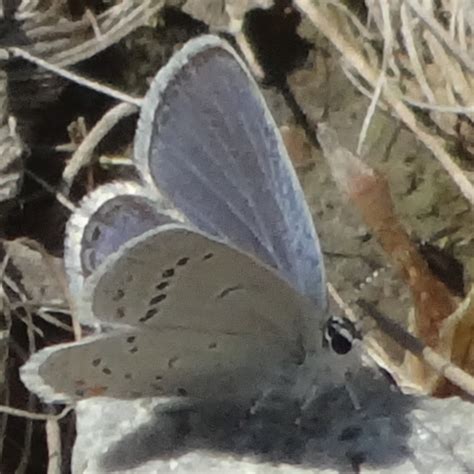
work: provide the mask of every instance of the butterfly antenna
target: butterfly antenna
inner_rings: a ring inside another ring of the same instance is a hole
[[[360,299],[356,302],[361,309],[373,319],[384,333],[389,336],[402,347],[427,364],[438,373],[463,390],[474,400],[474,378],[465,371],[424,344],[417,338],[411,334],[394,321],[384,315],[372,304],[364,300]]]

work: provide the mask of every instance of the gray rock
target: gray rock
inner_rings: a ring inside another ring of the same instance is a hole
[[[175,407],[155,400],[122,401],[102,399],[81,402],[77,408],[78,434],[73,456],[73,473],[119,472],[124,473],[187,473],[225,472],[230,473],[295,473],[311,471],[320,473],[353,472],[419,473],[474,472],[474,412],[471,404],[456,398],[442,400],[402,395],[384,378],[364,369],[352,383],[361,407],[360,411],[355,409],[347,389],[335,388],[321,396],[301,413],[297,404],[289,400],[281,400],[251,414],[231,406],[201,405]]]

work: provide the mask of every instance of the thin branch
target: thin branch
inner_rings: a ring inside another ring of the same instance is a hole
[[[47,414],[35,413],[24,410],[19,409],[6,406],[0,405],[0,412],[8,415],[27,419],[31,420],[42,421],[47,421],[50,419],[59,420],[64,417],[75,408],[72,406],[65,407],[58,415]]]

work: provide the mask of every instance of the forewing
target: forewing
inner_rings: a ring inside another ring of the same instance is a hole
[[[299,183],[275,124],[253,79],[244,64],[226,43],[214,36],[205,36],[191,41],[160,70],[144,100],[135,141],[135,157],[138,167],[147,181],[154,183],[187,218],[202,231],[230,240],[239,248],[253,254],[267,264],[274,267],[300,291],[313,299],[320,308],[326,306],[323,262],[316,233]]]

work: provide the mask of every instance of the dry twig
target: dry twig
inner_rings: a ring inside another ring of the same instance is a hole
[[[142,99],[134,97],[116,90],[112,88],[87,79],[79,75],[66,70],[62,67],[43,59],[39,58],[20,48],[16,47],[13,47],[8,50],[15,56],[19,57],[39,66],[56,74],[59,76],[95,91],[104,94],[120,101],[125,102],[140,107],[142,103]]]
[[[137,112],[137,107],[128,103],[122,103],[115,106],[107,112],[102,117],[84,139],[72,156],[64,170],[62,175],[63,181],[63,190],[67,195],[79,170],[85,166],[91,161],[94,150],[99,143],[121,119]]]

